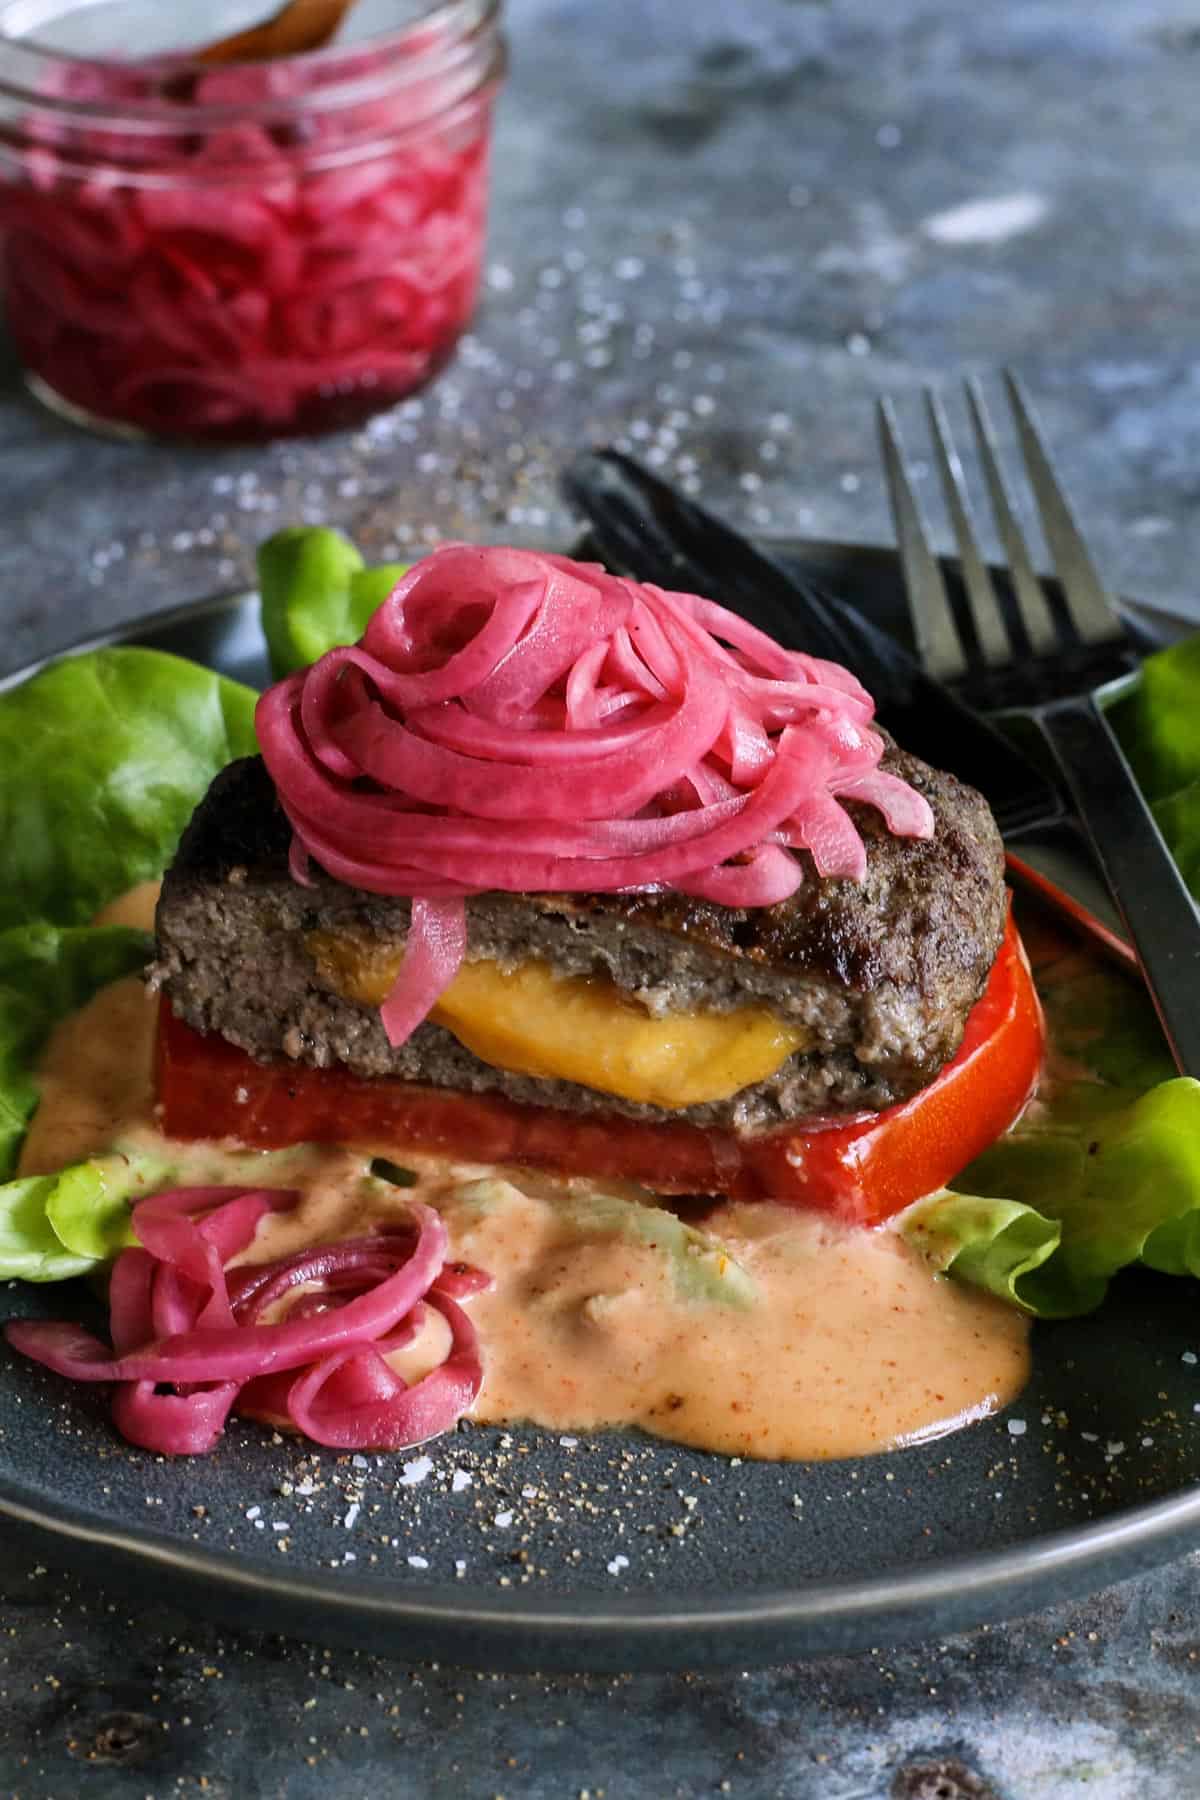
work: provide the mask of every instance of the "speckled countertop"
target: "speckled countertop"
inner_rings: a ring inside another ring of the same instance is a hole
[[[1194,135],[1200,28],[1180,0],[1002,0],[984,9],[953,0],[748,0],[736,9],[718,0],[510,0],[513,75],[502,112],[485,305],[457,361],[430,393],[350,437],[215,455],[97,443],[46,417],[24,399],[11,360],[0,368],[1,670],[109,623],[246,580],[256,539],[288,519],[339,521],[380,556],[451,532],[533,542],[569,533],[553,474],[576,444],[616,437],[761,532],[883,540],[888,534],[870,410],[879,392],[895,394],[915,443],[923,381],[1014,361],[1033,388],[1098,556],[1115,585],[1200,615],[1193,573],[1200,559],[1200,200]],[[1168,1800],[1200,1792],[1200,1563],[1192,1558],[1075,1607],[921,1648],[758,1673],[601,1679],[477,1677],[263,1638],[235,1638],[162,1609],[136,1611],[41,1565],[37,1547],[6,1534],[0,1545],[0,1792],[29,1800],[86,1796],[446,1795],[535,1800],[723,1794],[803,1800]]]

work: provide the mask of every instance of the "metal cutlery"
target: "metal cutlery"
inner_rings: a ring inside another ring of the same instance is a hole
[[[1137,659],[1118,614],[1097,573],[1029,405],[1014,376],[1005,378],[1023,461],[1059,579],[1061,604],[1056,606],[1038,577],[1004,477],[982,391],[976,382],[967,383],[968,406],[996,523],[1010,561],[1011,582],[1007,595],[996,588],[980,552],[963,473],[944,407],[932,391],[926,397],[934,453],[959,551],[964,603],[955,608],[935,556],[890,403],[880,403],[881,444],[916,639],[925,666],[977,708],[1019,710],[1036,726],[1053,754],[1131,937],[1175,1059],[1185,1073],[1200,1075],[1200,1010],[1189,997],[1200,968],[1200,916],[1104,715],[1104,705],[1127,686]]]

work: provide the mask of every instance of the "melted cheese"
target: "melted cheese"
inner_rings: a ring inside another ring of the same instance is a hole
[[[562,1079],[629,1100],[671,1110],[727,1098],[774,1073],[791,1055],[811,1041],[805,1028],[780,1019],[764,1006],[745,1006],[726,1013],[677,1013],[654,1018],[606,977],[561,977],[542,961],[530,960],[510,970],[483,959],[464,964],[430,1015],[475,1055],[493,1067],[546,1079]],[[381,1005],[397,976],[403,949],[356,934],[315,931],[305,940],[322,979],[339,994],[361,1005]]]

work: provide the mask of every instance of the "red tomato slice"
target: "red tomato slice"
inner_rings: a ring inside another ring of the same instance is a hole
[[[353,1142],[447,1153],[472,1162],[525,1164],[569,1174],[628,1179],[663,1193],[716,1193],[739,1199],[771,1198],[864,1223],[878,1223],[948,1180],[1013,1123],[1035,1088],[1043,1052],[1043,1018],[1024,951],[1011,920],[984,993],[970,1014],[960,1051],[931,1084],[907,1102],[846,1124],[791,1126],[752,1138],[677,1122],[648,1123],[616,1116],[582,1116],[518,1104],[500,1096],[464,1094],[385,1077],[363,1078],[340,1069],[316,1070],[290,1061],[260,1064],[216,1034],[199,1034],[175,1018],[165,999],[160,1012],[156,1078],[164,1131],[179,1139],[233,1138],[252,1148],[275,1148],[306,1141]]]

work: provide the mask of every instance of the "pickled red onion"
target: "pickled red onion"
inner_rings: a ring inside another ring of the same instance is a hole
[[[146,1199],[133,1210],[133,1228],[141,1244],[122,1253],[114,1264],[109,1295],[111,1348],[82,1328],[65,1322],[15,1321],[4,1328],[12,1347],[73,1380],[114,1382],[113,1420],[126,1439],[159,1454],[197,1454],[213,1448],[232,1409],[266,1412],[287,1420],[320,1443],[347,1448],[398,1448],[444,1432],[464,1414],[480,1389],[482,1368],[473,1327],[456,1302],[490,1284],[486,1274],[464,1265],[445,1266],[446,1232],[436,1212],[408,1201],[412,1224],[231,1271],[226,1265],[248,1246],[266,1212],[292,1207],[299,1196],[290,1190],[179,1189]],[[441,1364],[410,1386],[389,1366],[387,1356],[415,1337],[426,1304],[443,1314],[451,1330],[450,1351]],[[282,1319],[263,1324],[260,1315],[300,1288]]]
[[[451,544],[411,568],[372,619],[359,645],[337,650],[263,694],[256,717],[263,756],[294,834],[291,867],[304,880],[312,859],[336,879],[369,891],[414,899],[406,957],[380,1015],[391,1044],[401,1044],[428,1014],[457,971],[467,944],[465,899],[480,892],[605,892],[671,889],[737,909],[787,900],[806,876],[797,851],[808,851],[820,877],[864,878],[867,849],[842,801],[873,805],[894,835],[929,838],[934,820],[925,798],[879,765],[885,742],[870,726],[874,703],[849,670],[786,648],[713,601],[615,577],[601,567],[546,553]]]
[[[151,433],[222,440],[349,425],[396,400],[434,372],[461,333],[474,304],[483,247],[491,82],[457,99],[463,59],[415,36],[399,63],[396,46],[365,47],[355,61],[302,58],[199,72],[176,56],[126,62],[66,59],[17,105],[6,92],[5,162],[0,167],[0,229],[6,322],[29,368],[71,404],[100,419],[133,425]],[[404,80],[403,64],[432,53],[428,82]]]

